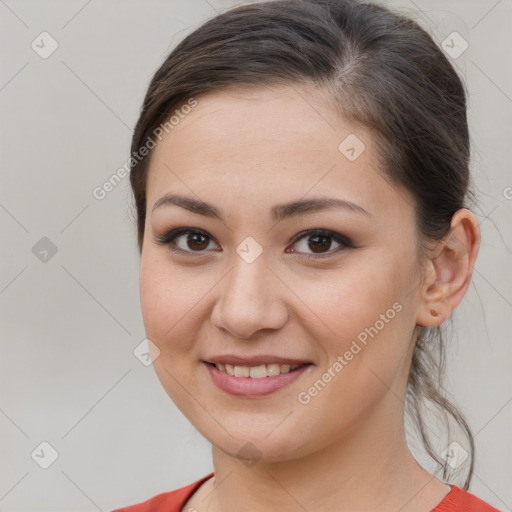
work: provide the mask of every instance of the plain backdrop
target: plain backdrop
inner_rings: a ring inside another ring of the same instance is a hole
[[[212,470],[210,447],[170,401],[152,369],[135,357],[134,350],[145,337],[138,293],[138,254],[128,177],[100,201],[92,193],[127,161],[132,131],[151,76],[177,42],[206,19],[236,4],[227,0],[158,1],[96,0],[25,1],[0,0],[0,118],[1,170],[0,223],[1,229],[0,318],[0,510],[5,512],[48,511],[108,511],[193,482]],[[510,64],[512,0],[401,0],[387,3],[419,20],[439,44],[455,31],[469,44],[467,50],[453,61],[467,85],[474,171],[483,241],[471,288],[453,317],[457,337],[449,342],[448,388],[473,427],[477,451],[475,474],[471,491],[501,510],[512,510],[512,393],[510,332],[512,324],[511,233],[512,179],[511,170],[512,70]]]

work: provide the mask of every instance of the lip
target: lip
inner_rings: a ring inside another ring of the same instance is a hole
[[[202,362],[211,363],[215,363],[230,364],[234,366],[255,366],[273,364],[305,365],[312,362],[305,360],[288,358],[279,356],[266,354],[262,355],[248,356],[243,357],[232,354],[226,354],[217,356],[206,359]]]
[[[260,397],[268,395],[277,391],[289,385],[298,379],[307,372],[312,365],[311,363],[293,363],[295,364],[304,364],[295,370],[285,373],[270,377],[257,378],[232,376],[218,369],[212,364],[205,362],[204,363],[214,384],[223,391],[229,394],[240,397]],[[277,362],[274,357],[273,362]],[[287,362],[279,364],[289,364]],[[233,364],[228,362],[227,364]]]

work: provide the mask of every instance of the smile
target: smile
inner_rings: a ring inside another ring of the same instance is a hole
[[[246,377],[258,379],[260,378],[273,377],[282,374],[288,373],[299,368],[301,365],[278,364],[278,363],[254,366],[242,366],[218,363],[214,366],[222,372],[224,372],[231,376],[240,377]]]
[[[285,387],[290,385],[311,369],[314,365],[310,363],[296,365],[272,363],[268,364],[262,364],[255,366],[248,366],[234,365],[227,363],[204,363],[209,373],[211,380],[216,387],[227,394],[245,398],[260,397],[269,395]]]

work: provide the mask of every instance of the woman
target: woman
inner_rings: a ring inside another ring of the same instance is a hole
[[[182,41],[171,53],[152,79],[132,141],[131,183],[136,202],[139,248],[141,252],[140,289],[143,318],[157,376],[174,403],[212,445],[214,472],[183,488],[118,511],[358,511],[489,511],[496,510],[468,492],[473,463],[473,439],[465,420],[435,385],[444,347],[437,328],[449,318],[468,289],[480,242],[477,217],[465,207],[469,178],[469,143],[464,86],[451,65],[429,35],[414,22],[377,5],[348,0],[316,1],[285,0],[241,6],[213,18]],[[425,417],[425,403],[454,418],[467,438],[439,446]],[[411,413],[428,453],[444,472],[442,480],[420,466],[407,446],[403,412]],[[463,487],[447,484],[449,469],[460,469],[464,461],[470,470]]]

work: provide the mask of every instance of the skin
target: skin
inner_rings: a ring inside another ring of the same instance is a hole
[[[198,97],[198,104],[153,150],[147,185],[147,212],[140,271],[140,293],[146,335],[160,351],[153,365],[165,390],[191,423],[211,442],[215,476],[201,486],[182,509],[215,512],[223,510],[256,511],[272,510],[345,511],[430,511],[448,494],[450,487],[420,468],[407,447],[403,426],[403,401],[412,354],[420,326],[440,325],[458,305],[468,287],[479,244],[478,224],[473,214],[464,208],[455,214],[447,238],[429,245],[424,257],[419,258],[419,240],[415,222],[415,202],[409,193],[387,179],[379,168],[375,148],[369,132],[338,117],[321,91],[305,86],[218,90]],[[291,385],[263,398],[232,397],[213,385],[203,359],[226,353],[241,355],[271,354],[311,361],[308,371]],[[374,324],[397,302],[402,308],[306,406],[297,400],[298,392],[306,391],[346,351],[361,332]],[[273,205],[319,196],[342,198],[361,206],[368,214],[340,208],[332,208],[275,222],[269,217]],[[212,204],[223,213],[223,222],[171,204],[152,209],[165,193],[180,194]],[[186,233],[173,241],[187,253],[178,255],[154,239],[182,226],[204,230],[210,238],[187,244]],[[354,246],[345,247],[328,237],[326,247],[315,252],[307,242],[316,241],[313,233],[291,244],[292,237],[305,229],[327,229],[349,238]],[[367,148],[355,161],[349,161],[337,147],[350,134],[356,134]],[[250,265],[235,250],[246,237],[254,237],[263,251]],[[237,454],[247,442],[254,444],[257,460],[254,465],[245,465]]]

